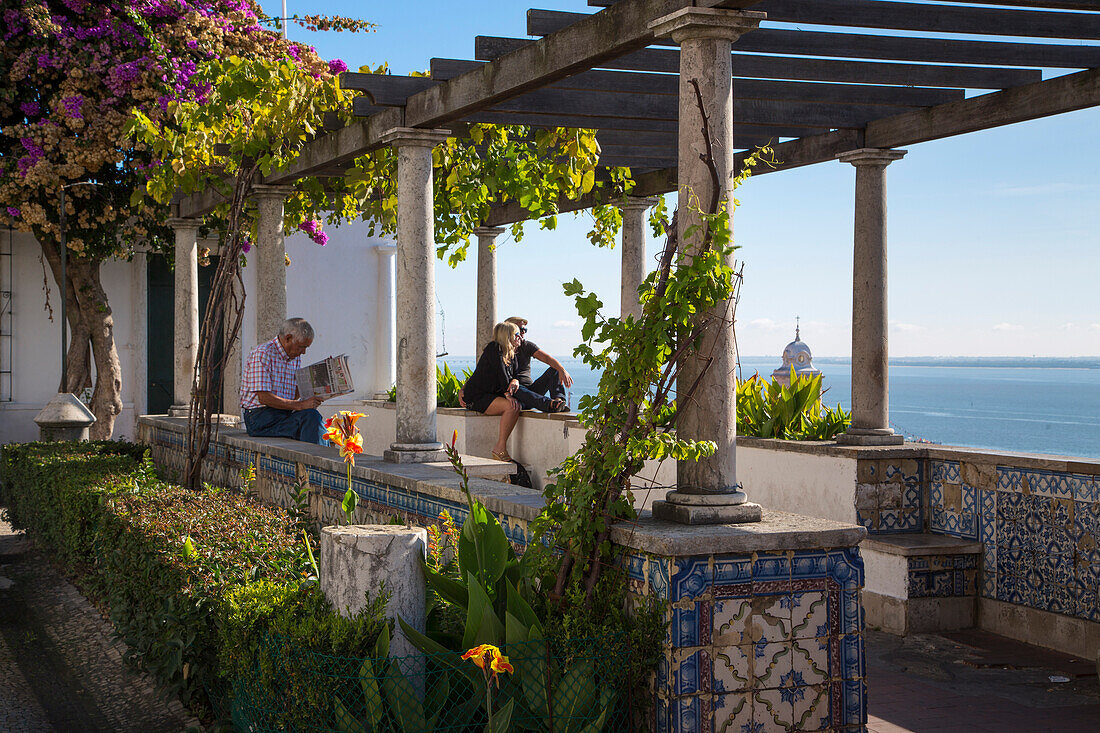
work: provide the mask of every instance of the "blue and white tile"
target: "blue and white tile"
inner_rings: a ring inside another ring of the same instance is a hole
[[[792,672],[797,673],[800,678],[799,684],[823,684],[830,679],[830,659],[829,638],[817,638],[799,639],[792,642]]]
[[[849,589],[862,587],[864,583],[864,566],[858,548],[846,548],[838,550],[830,550],[828,557],[828,568],[829,576],[838,582],[842,589]]]
[[[787,553],[762,553],[755,553],[752,568],[753,579],[754,583],[781,580],[789,580],[791,576],[791,563]]]
[[[828,635],[828,599],[826,591],[808,591],[792,594],[791,623],[791,638],[796,639],[824,637]]]
[[[700,731],[702,726],[701,711],[701,701],[699,695],[683,698],[675,698],[671,701],[670,708],[672,724],[672,733],[686,733]]]
[[[942,481],[932,481],[929,485],[929,505],[933,507],[939,506],[943,506],[944,500],[944,487]]]
[[[673,662],[672,675],[673,694],[678,696],[710,691],[711,662],[708,652],[704,650],[696,650]],[[681,656],[679,652],[674,652],[677,656]]]
[[[690,609],[673,608],[671,629],[672,643],[674,647],[691,647],[700,645],[699,621],[700,615],[698,604],[692,604]]]
[[[719,645],[753,643],[759,640],[759,633],[754,639],[749,633],[753,618],[752,603],[749,599],[727,599],[714,601],[712,641],[715,645]]]
[[[803,699],[793,703],[793,729],[800,731],[825,731],[833,729],[830,714],[829,685],[822,685],[808,689]]]
[[[712,682],[715,693],[730,693],[752,689],[754,685],[754,658],[758,648],[762,658],[764,645],[730,645],[715,649],[712,667]]]
[[[843,725],[862,725],[866,723],[867,717],[866,705],[867,697],[864,681],[852,679],[842,682],[842,720],[839,722]]]
[[[651,557],[647,558],[647,563],[645,569],[646,576],[651,592],[657,596],[663,598],[667,598],[670,590],[669,573],[669,559],[662,557]]]
[[[1083,474],[1073,474],[1073,497],[1075,501],[1088,502],[1096,502],[1100,501],[1100,477]]]
[[[751,557],[737,556],[716,556],[714,566],[714,582],[715,586],[726,585],[736,585],[751,582],[753,563]]]
[[[693,557],[689,558],[677,558],[673,561],[674,568],[670,583],[670,598],[674,601],[699,597],[710,592],[713,581],[713,571],[709,557]]]
[[[841,590],[840,595],[840,605],[839,628],[841,634],[853,634],[862,633],[864,625],[863,608],[860,602],[859,590]]]
[[[715,695],[714,722],[714,730],[729,733],[764,733],[764,727],[756,728],[753,723],[753,710],[751,693],[737,694],[739,693]]]
[[[1003,491],[1016,492],[1020,490],[1021,473],[1020,469],[1007,466],[997,466],[997,480],[996,487],[998,491]]]
[[[754,722],[765,724],[764,731],[777,730],[790,730],[793,725],[793,707],[791,703],[791,691],[779,688],[759,690],[754,693]]]
[[[828,559],[827,552],[823,550],[815,550],[813,551],[796,551],[791,561],[791,576],[793,580],[815,579],[828,577]]]
[[[777,688],[781,686],[783,678],[789,675],[793,667],[793,658],[791,641],[779,643],[760,643],[744,649],[746,656],[751,652],[749,660],[751,673],[753,677],[753,689]]]

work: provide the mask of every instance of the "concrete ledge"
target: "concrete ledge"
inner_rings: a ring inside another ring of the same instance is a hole
[[[900,635],[972,628],[977,624],[977,598],[973,596],[938,598],[922,598],[902,599],[865,590],[863,594],[866,625]]]
[[[1098,658],[1100,654],[1100,623],[1084,619],[981,597],[978,602],[978,626],[982,629],[1024,642],[1057,650],[1084,659]]]
[[[955,538],[950,536],[933,534],[900,533],[898,534],[877,534],[869,536],[860,543],[862,549],[906,557],[935,555],[981,554],[983,543]]]

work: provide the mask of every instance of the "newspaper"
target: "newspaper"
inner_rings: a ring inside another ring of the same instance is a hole
[[[335,357],[331,356],[319,362],[297,369],[296,378],[300,399],[308,399],[315,396],[328,398],[353,392],[354,388],[346,353]]]

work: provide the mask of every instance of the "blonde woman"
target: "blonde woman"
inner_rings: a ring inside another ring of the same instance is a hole
[[[484,349],[471,376],[463,387],[462,396],[467,408],[489,416],[501,416],[497,441],[492,450],[492,458],[503,461],[512,461],[507,449],[507,441],[518,419],[522,408],[513,395],[519,387],[519,382],[513,377],[515,351],[521,342],[519,329],[514,323],[502,322],[494,326],[493,339]]]

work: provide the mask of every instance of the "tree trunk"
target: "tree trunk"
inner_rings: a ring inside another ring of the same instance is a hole
[[[55,279],[66,298],[66,317],[69,323],[71,336],[68,352],[68,384],[60,385],[63,392],[79,392],[90,383],[91,369],[89,353],[94,360],[96,377],[90,408],[97,420],[90,430],[91,439],[108,439],[112,435],[115,421],[122,408],[121,392],[122,384],[121,367],[113,331],[113,315],[101,282],[101,262],[72,257],[68,259],[65,288],[60,287],[60,254],[59,243],[38,235],[38,240]]]
[[[77,291],[83,319],[90,333],[91,346],[96,370],[95,384],[89,408],[98,419],[90,430],[90,437],[94,440],[108,439],[112,436],[115,421],[122,409],[121,391],[122,387],[122,372],[114,335],[113,315],[101,282],[101,262],[80,261],[75,269],[73,281]]]
[[[59,392],[67,392],[78,393],[91,384],[91,365],[90,332],[80,308],[72,279],[68,278],[65,289],[60,289],[66,300],[66,318],[69,323],[69,347],[67,357],[67,384],[60,384],[59,374]],[[37,238],[46,261],[50,268],[55,284],[61,283],[59,244],[40,236]]]

